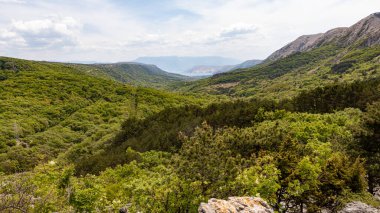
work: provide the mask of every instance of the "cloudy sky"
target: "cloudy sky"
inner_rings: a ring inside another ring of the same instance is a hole
[[[335,27],[352,25],[359,20],[372,13],[380,11],[380,0],[80,0],[0,0],[0,55],[27,59],[61,61],[89,61],[106,62],[129,61],[141,56],[166,56],[170,55],[189,56],[205,56],[215,55],[236,58],[241,60],[252,59],[262,59],[266,57],[272,52],[301,35],[323,32]]]

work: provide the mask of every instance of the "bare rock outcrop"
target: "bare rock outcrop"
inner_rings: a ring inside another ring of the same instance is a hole
[[[360,202],[357,201],[346,204],[346,206],[341,210],[337,212],[339,213],[380,213],[380,209],[375,208],[366,204],[361,202]]]
[[[374,195],[375,199],[379,200],[380,202],[380,187],[379,186],[375,188],[374,191]]]
[[[208,201],[208,203],[201,203],[198,210],[199,213],[274,213],[273,209],[261,198],[249,197],[229,197],[228,200],[224,200],[218,199],[213,198]]]

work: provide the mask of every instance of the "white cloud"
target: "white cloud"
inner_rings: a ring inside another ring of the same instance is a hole
[[[137,36],[136,37],[129,40],[123,43],[121,43],[122,46],[139,47],[144,46],[155,45],[160,44],[158,45],[163,45],[167,42],[164,35],[154,34],[145,34]]]
[[[380,8],[380,0],[253,0],[165,0],[159,1],[151,0],[152,4],[142,1],[90,0],[77,1],[73,0],[58,1],[38,0],[0,0],[0,55],[42,60],[54,60],[67,61],[74,60],[123,61],[132,60],[140,56],[179,55],[217,55],[242,59],[264,58],[272,52],[303,34],[310,34],[322,32],[335,27],[350,25]]]
[[[9,42],[9,44],[17,47],[42,49],[46,48],[61,47],[73,46],[77,44],[77,41],[75,36],[75,32],[80,28],[80,24],[74,18],[70,17],[58,18],[60,17],[51,17],[43,19],[26,21],[12,21],[11,25],[7,28],[0,31],[0,38],[1,40]]]
[[[0,39],[9,40],[7,39],[12,39],[18,37],[18,35],[14,32],[12,32],[6,29],[0,29]]]
[[[0,0],[0,3],[7,4],[5,3],[14,4],[22,4],[26,3],[26,1],[20,0]]]
[[[257,28],[252,25],[241,23],[238,24],[234,25],[228,28],[222,30],[222,31],[220,34],[221,37],[234,37],[245,34],[249,34],[255,32]]]
[[[231,40],[238,39],[243,39],[242,36],[247,35],[252,36],[253,33],[257,32],[257,28],[252,25],[247,24],[243,23],[238,23],[214,32],[207,32],[207,33],[195,31],[190,30],[182,32],[178,32],[175,36],[167,33],[157,34],[142,34],[128,40],[119,44],[122,46],[129,47],[145,47],[149,46],[150,47],[160,45],[164,45],[168,47],[174,47],[185,46],[189,48],[193,45],[209,45],[216,44],[222,42],[227,42]]]

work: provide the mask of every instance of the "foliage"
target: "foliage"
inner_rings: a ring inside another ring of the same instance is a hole
[[[245,194],[258,196],[263,198],[272,205],[275,205],[277,201],[276,192],[282,187],[279,183],[280,176],[280,172],[273,163],[274,162],[273,157],[267,156],[260,158],[256,159],[255,166],[250,167],[246,169],[240,174],[236,178],[236,187]]]
[[[352,155],[358,157],[362,157],[366,159],[366,169],[368,177],[369,192],[373,193],[373,189],[380,184],[380,145],[379,147],[380,138],[379,134],[380,130],[380,102],[375,102],[368,105],[363,117],[362,123],[363,129],[359,129],[356,133],[357,140],[352,143],[348,144],[348,149]]]
[[[355,135],[350,133],[353,126],[360,125],[360,118],[362,114],[359,110],[349,109],[339,112],[325,115],[301,113],[292,113],[284,111],[263,111],[261,116],[264,120],[242,127],[213,128],[204,122],[191,136],[181,135],[182,146],[177,153],[150,151],[140,153],[130,148],[123,150],[129,163],[104,170],[97,175],[74,176],[73,167],[59,162],[40,166],[26,174],[37,189],[51,188],[49,190],[29,193],[36,197],[47,197],[52,212],[58,209],[73,209],[80,212],[103,211],[114,211],[125,206],[132,212],[194,212],[201,201],[214,197],[224,198],[233,195],[263,196],[279,211],[298,211],[303,207],[318,209],[322,207],[337,208],[345,197],[354,193],[364,193],[366,186],[365,171],[363,161],[357,158],[353,158],[341,151],[345,143],[354,141]],[[15,175],[0,178],[13,178],[18,179]],[[54,194],[48,196],[47,192]]]
[[[204,122],[201,127],[195,129],[194,136],[190,137],[182,136],[184,141],[180,151],[177,156],[178,158],[176,167],[178,167],[178,174],[187,181],[189,181],[200,186],[202,195],[211,197],[221,195],[226,198],[230,192],[226,184],[232,181],[241,168],[242,160],[239,154],[232,152],[232,145],[226,135],[221,132],[216,132],[214,135],[213,129]]]
[[[367,104],[380,99],[380,78],[375,78],[362,81],[356,81],[352,83],[338,83],[329,85],[325,87],[319,87],[315,89],[301,92],[300,94],[293,98],[292,105],[294,111],[300,111],[318,113],[332,112],[336,110],[341,110],[348,107],[353,107],[358,108],[364,110],[366,109]]]

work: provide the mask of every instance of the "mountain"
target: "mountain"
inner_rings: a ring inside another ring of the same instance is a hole
[[[243,69],[252,67],[257,65],[261,63],[262,61],[263,60],[258,60],[252,59],[254,60],[248,60],[240,64],[234,66],[227,71],[230,71],[238,69]]]
[[[152,64],[147,64],[135,62],[104,63],[90,62],[91,61],[85,62],[60,62],[56,61],[50,63],[64,64],[69,67],[73,68],[94,76],[106,78],[114,80],[122,83],[126,83],[131,85],[148,87],[157,88],[167,88],[169,85],[181,82],[188,81],[192,81],[198,78],[167,72]]]
[[[79,61],[73,60],[75,61],[51,61],[54,62],[68,63],[81,64],[103,64],[108,62],[91,61],[89,60],[90,61],[85,61],[77,60]]]
[[[86,66],[80,65],[73,65],[76,66],[82,67],[88,70],[87,73],[95,75],[99,75],[108,77],[120,82],[129,84],[134,85],[151,87],[156,88],[163,88],[170,84],[179,82],[183,81],[192,80],[191,77],[170,73],[162,70],[155,65],[145,64],[133,62],[120,62],[122,63],[104,64],[94,64]]]
[[[214,56],[210,56],[190,57],[168,56],[163,56],[161,57],[141,57],[136,59],[135,62],[137,62],[156,65],[160,68],[167,71],[174,73],[180,73],[186,75],[191,74],[190,70],[197,66],[223,66],[237,64],[242,62],[236,59]]]
[[[212,75],[220,73],[232,71],[232,70],[248,68],[252,67],[262,62],[261,60],[248,60],[240,64],[235,65],[215,66],[208,66],[202,65],[196,66],[186,72],[187,73],[192,73],[189,75]]]
[[[323,33],[302,36],[280,49],[276,51],[267,58],[267,60],[272,61],[285,57],[298,52],[305,52],[322,46],[328,44],[334,44],[342,47],[346,47],[352,45],[359,42],[358,46],[365,47],[372,46],[380,43],[380,13],[374,13],[367,17],[350,27],[346,27],[336,28]]]
[[[240,69],[225,73],[218,74],[211,77],[193,82],[183,83],[175,88],[182,91],[187,91],[217,94],[227,94],[233,96],[246,96],[283,98],[293,96],[303,90],[310,89],[336,82],[351,82],[357,80],[372,78],[380,75],[380,69],[378,65],[380,62],[380,13],[375,13],[361,20],[350,27],[333,29],[323,34],[318,34],[307,36],[302,36],[291,43],[273,53],[262,63],[251,68],[245,69]]]

